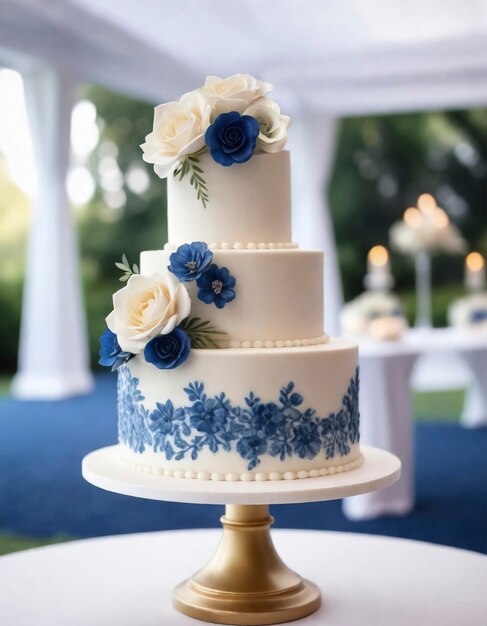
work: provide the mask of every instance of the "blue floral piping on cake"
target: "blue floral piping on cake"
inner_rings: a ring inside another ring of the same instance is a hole
[[[265,403],[252,392],[245,398],[245,406],[234,406],[223,392],[210,398],[205,392],[204,384],[196,381],[184,389],[189,401],[187,406],[175,407],[171,400],[157,404],[151,413],[143,404],[144,398],[139,388],[139,379],[132,376],[129,366],[119,368],[118,392],[119,439],[135,452],[142,453],[147,448],[163,454],[167,460],[179,461],[188,456],[195,461],[201,450],[208,449],[215,453],[222,449],[226,451],[236,450],[242,458],[248,461],[248,470],[254,469],[260,462],[262,455],[268,454],[281,460],[295,456],[304,459],[312,459],[322,453],[328,459],[349,454],[351,444],[359,443],[359,368],[351,379],[339,410],[325,417],[319,416],[313,408],[302,409],[303,397],[294,390],[294,383],[290,382],[280,390],[278,402]]]
[[[142,403],[145,398],[140,391],[138,387],[139,379],[131,375],[129,368],[123,366],[118,370],[117,393],[118,423],[118,429],[119,439],[136,452],[143,453],[146,447],[152,445],[152,437],[150,432],[147,427],[149,416],[149,412]]]

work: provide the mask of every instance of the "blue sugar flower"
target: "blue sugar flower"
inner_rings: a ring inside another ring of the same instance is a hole
[[[160,369],[172,369],[177,367],[183,363],[189,355],[191,348],[190,339],[187,333],[177,326],[171,333],[156,336],[146,344],[144,351],[145,360]]]
[[[301,458],[313,459],[320,452],[321,446],[321,440],[317,424],[313,422],[302,424],[294,428],[294,437],[291,442],[294,452]]]
[[[236,283],[236,279],[230,275],[229,270],[225,267],[220,268],[215,264],[211,264],[207,271],[203,273],[197,281],[198,290],[197,294],[198,298],[207,304],[215,303],[217,308],[222,309],[226,303],[230,302],[235,299],[236,295],[234,288]]]
[[[122,350],[118,342],[117,335],[107,328],[100,337],[99,341],[100,345],[99,354],[100,358],[98,362],[101,365],[107,367],[111,367],[112,372],[116,370],[134,356],[132,353],[122,351]]]
[[[206,398],[208,399],[198,401],[189,409],[191,425],[195,427],[199,432],[203,432],[209,434],[213,434],[222,430],[222,426],[227,422],[227,411],[220,401],[215,398]]]
[[[260,131],[259,123],[254,117],[234,112],[222,113],[216,118],[213,124],[209,126],[205,134],[205,141],[209,148],[212,158],[217,162],[224,166],[230,166],[236,163],[243,163],[249,160],[255,149],[256,141]]]
[[[205,242],[194,242],[190,244],[184,244],[178,247],[177,251],[170,255],[170,264],[167,268],[181,281],[187,282],[199,279],[204,271],[208,268],[212,261],[213,255]]]

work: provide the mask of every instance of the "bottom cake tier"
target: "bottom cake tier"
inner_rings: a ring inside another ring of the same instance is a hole
[[[160,370],[148,363],[139,355],[120,368],[118,382],[118,423],[120,447],[123,459],[140,470],[169,477],[208,480],[273,480],[316,477],[354,469],[362,463],[359,442],[359,426],[357,346],[349,341],[333,339],[327,344],[300,348],[193,350],[188,360],[175,370]]]

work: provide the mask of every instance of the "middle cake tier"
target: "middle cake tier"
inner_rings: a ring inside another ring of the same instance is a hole
[[[194,282],[186,283],[192,302],[191,317],[197,317],[209,322],[224,334],[219,341],[220,347],[247,348],[308,346],[326,342],[323,317],[323,253],[319,251],[292,250],[217,250],[213,252],[213,261],[219,268],[226,267],[236,280],[235,291],[237,296],[222,309],[207,304],[198,298],[198,287]],[[142,251],[140,263],[141,274],[148,276],[166,271],[170,261],[171,251],[166,250]]]

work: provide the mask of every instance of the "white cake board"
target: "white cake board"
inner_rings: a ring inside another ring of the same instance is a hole
[[[374,491],[389,486],[399,479],[401,470],[401,462],[395,455],[373,447],[362,445],[361,450],[364,457],[364,463],[360,468],[338,474],[315,478],[273,481],[221,481],[169,478],[142,472],[127,465],[122,459],[119,446],[115,445],[97,450],[87,455],[82,461],[82,474],[87,481],[100,488],[120,494],[149,499],[189,503],[254,505],[265,504],[281,504],[320,501],[338,499]]]

